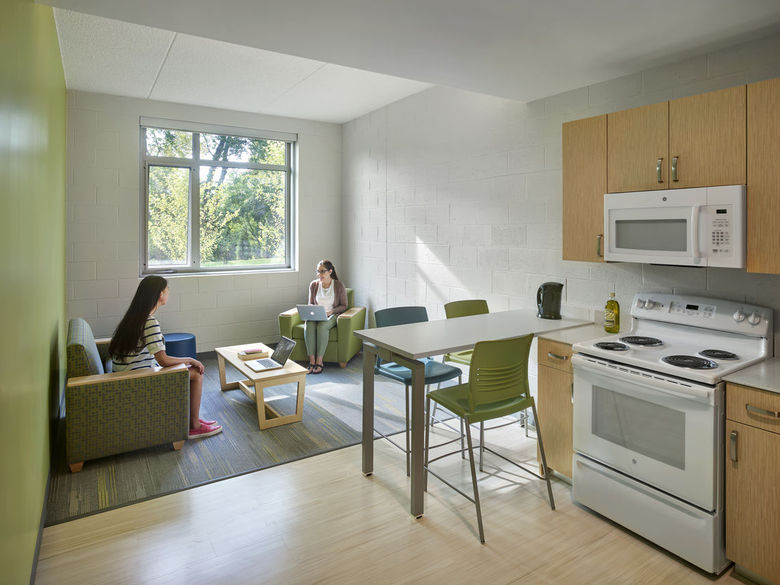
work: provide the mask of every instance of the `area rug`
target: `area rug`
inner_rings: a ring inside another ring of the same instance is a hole
[[[326,368],[322,374],[307,376],[302,422],[264,430],[259,429],[255,404],[239,390],[220,391],[216,355],[212,352],[200,356],[206,368],[202,417],[217,419],[224,429],[220,435],[194,441],[187,441],[179,452],[166,445],[85,462],[82,472],[72,474],[65,461],[63,437],[58,437],[47,503],[45,526],[52,525],[228,478],[357,444],[361,441],[362,391],[362,356],[355,356],[344,370],[335,364]],[[375,427],[385,434],[399,432],[404,429],[404,409],[403,386],[377,377],[375,385]],[[295,386],[291,384],[274,388],[271,397],[274,407],[284,412],[293,412]],[[237,380],[241,374],[227,366],[227,381]]]

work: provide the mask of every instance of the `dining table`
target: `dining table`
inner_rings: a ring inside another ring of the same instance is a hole
[[[362,470],[364,476],[373,475],[374,421],[374,378],[376,358],[397,363],[410,369],[412,373],[411,422],[411,462],[410,513],[418,519],[424,514],[424,446],[425,358],[472,348],[478,341],[503,339],[530,334],[538,334],[587,325],[592,321],[568,318],[546,319],[538,317],[536,310],[521,309],[377,328],[359,330],[353,333],[363,341]]]

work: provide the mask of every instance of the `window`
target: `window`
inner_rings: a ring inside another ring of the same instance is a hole
[[[143,202],[145,211],[143,219],[143,273],[191,273],[292,268],[294,233],[292,185],[295,135],[268,132],[261,134],[233,128],[210,127],[141,119],[141,145],[144,177]]]

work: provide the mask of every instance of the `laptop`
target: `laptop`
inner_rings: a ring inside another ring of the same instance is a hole
[[[297,307],[298,312],[302,320],[307,321],[326,321],[328,317],[327,318],[325,307],[321,305],[305,305],[299,304]]]
[[[296,342],[286,337],[282,336],[270,358],[266,358],[254,360],[249,360],[244,363],[256,372],[261,372],[283,368],[286,362],[294,349]]]

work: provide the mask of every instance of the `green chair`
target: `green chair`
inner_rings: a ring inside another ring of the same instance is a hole
[[[77,318],[70,320],[66,344],[67,368],[65,435],[67,462],[72,472],[80,472],[85,461],[158,445],[169,443],[177,450],[181,448],[189,433],[189,372],[183,364],[156,370],[149,368],[107,374],[103,364],[111,361],[107,355],[108,339],[95,339],[89,325],[85,320]]]
[[[476,315],[485,314],[489,313],[488,305],[486,300],[478,299],[469,299],[449,302],[444,305],[445,313],[447,319]],[[460,351],[448,353],[443,357],[443,361],[457,363],[469,366],[473,349]]]
[[[393,362],[385,362],[378,357],[374,373],[403,383],[405,387],[405,433],[406,445],[405,449],[395,443],[393,439],[376,430],[377,434],[391,442],[395,446],[404,451],[406,455],[406,468],[407,476],[410,476],[410,436],[409,419],[410,389],[412,381],[412,373],[410,369]],[[374,315],[377,327],[401,325],[428,321],[427,309],[422,306],[405,306],[388,308],[376,311]],[[462,371],[457,367],[444,364],[426,357],[425,364],[425,385],[438,384],[456,378],[461,382]]]
[[[330,330],[328,344],[323,358],[325,362],[338,362],[343,369],[349,360],[362,349],[362,340],[353,335],[354,331],[365,328],[366,308],[354,306],[354,290],[346,287],[347,299],[347,310],[337,316],[337,325]],[[279,314],[279,321],[280,335],[290,338],[297,342],[289,359],[309,362],[304,337],[304,324],[295,307],[289,310]]]
[[[470,427],[470,424],[499,418],[531,408],[537,423],[537,437],[544,475],[540,475],[486,447],[483,448],[540,479],[546,480],[551,510],[555,508],[541,432],[536,415],[535,403],[528,386],[528,358],[533,334],[501,340],[478,342],[475,346],[470,366],[468,383],[428,392],[425,410],[430,413],[430,400],[434,401],[463,419],[465,424],[474,497],[472,498],[430,469],[429,463],[454,453],[447,453],[429,461],[430,417],[426,424],[425,472],[430,473],[468,499],[476,505],[480,542],[485,543]]]

